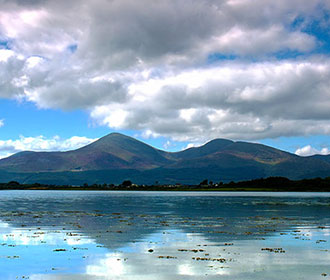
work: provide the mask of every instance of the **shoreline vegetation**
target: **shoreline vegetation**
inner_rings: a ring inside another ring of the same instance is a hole
[[[120,184],[116,185],[112,184],[91,184],[93,185],[84,184],[80,186],[74,185],[52,185],[35,183],[33,184],[24,184],[14,181],[6,183],[0,183],[0,190],[91,190],[114,191],[118,190],[133,191],[260,191],[283,192],[330,192],[330,177],[324,178],[305,179],[299,180],[293,180],[283,177],[269,177],[267,178],[263,178],[244,181],[224,183],[222,182],[215,183],[206,179],[197,185],[184,185],[180,184],[168,185],[164,185],[156,183],[152,185],[139,185],[135,184],[129,180],[125,180]]]

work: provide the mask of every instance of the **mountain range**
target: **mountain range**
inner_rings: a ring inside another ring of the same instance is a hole
[[[197,184],[206,178],[215,182],[223,182],[247,180],[272,176],[281,176],[293,179],[299,179],[330,176],[330,156],[319,155],[303,157],[260,144],[222,139],[215,139],[202,146],[191,148],[177,152],[167,152],[155,148],[131,137],[116,133],[111,133],[88,145],[75,150],[63,152],[35,152],[29,151],[21,152],[0,160],[0,182],[16,181],[24,183],[67,184],[73,185],[113,183],[117,184],[125,180],[130,180],[135,183],[142,184],[173,184],[177,183],[186,184]]]

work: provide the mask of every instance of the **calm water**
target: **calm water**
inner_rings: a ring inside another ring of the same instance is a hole
[[[45,191],[0,191],[0,279],[31,279],[35,280],[72,279],[244,279],[330,279],[330,194],[322,193],[214,193],[116,192]]]

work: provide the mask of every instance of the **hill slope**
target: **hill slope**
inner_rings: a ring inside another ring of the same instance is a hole
[[[110,169],[125,169],[129,168],[138,169],[148,169],[162,166],[170,161],[163,156],[163,152],[156,149],[133,138],[117,133],[112,133],[88,145],[76,150],[64,152],[21,152],[4,159],[0,160],[0,169],[13,172],[26,172],[69,171],[80,171]]]
[[[22,182],[34,182],[60,184],[104,183],[119,183],[126,179],[139,183],[151,184],[157,181],[161,183],[174,183],[197,184],[205,178],[215,181],[239,181],[271,176],[282,176],[295,179],[330,176],[330,156],[322,156],[302,157],[270,147],[259,144],[244,142],[238,142],[222,139],[215,139],[200,147],[192,148],[183,151],[172,153],[159,150],[133,138],[117,133],[112,133],[86,146],[76,150],[64,152],[21,152],[4,159],[0,160],[0,181],[16,180]]]

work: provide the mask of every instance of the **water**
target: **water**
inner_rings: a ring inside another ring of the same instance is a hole
[[[244,193],[158,192],[93,192],[71,191],[0,191],[0,279],[31,279],[35,280],[74,279],[220,279],[330,279],[330,193]]]

